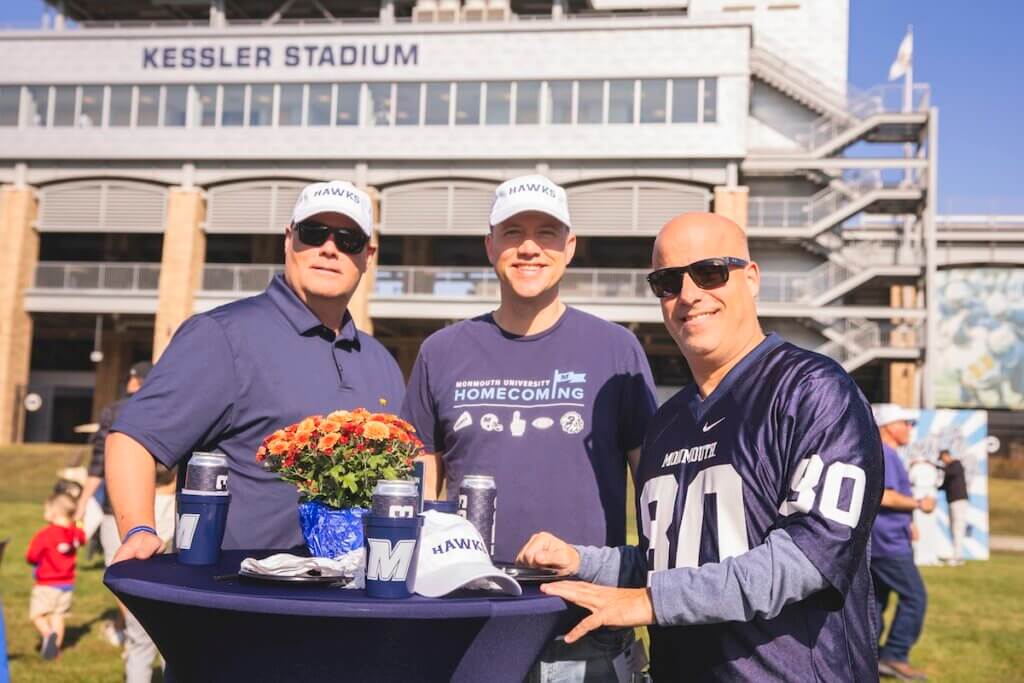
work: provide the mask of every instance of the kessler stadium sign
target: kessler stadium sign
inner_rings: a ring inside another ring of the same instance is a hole
[[[152,46],[142,46],[141,51],[141,65],[144,70],[236,69],[274,68],[278,66],[312,68],[320,67],[379,66],[417,66],[419,57],[419,45],[415,43],[391,43],[275,45],[248,45]]]

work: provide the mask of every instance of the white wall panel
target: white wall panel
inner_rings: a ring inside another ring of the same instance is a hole
[[[40,192],[40,207],[37,225],[40,232],[90,232],[157,233],[163,232],[167,200],[167,189],[162,186],[131,181],[109,180],[90,180],[54,184],[43,188]]]

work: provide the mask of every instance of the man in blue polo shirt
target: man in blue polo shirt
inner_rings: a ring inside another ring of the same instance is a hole
[[[908,661],[910,650],[920,635],[923,626],[927,600],[924,582],[914,562],[913,545],[913,511],[919,509],[926,513],[934,511],[935,499],[930,497],[915,499],[907,470],[896,449],[908,445],[915,414],[892,403],[875,405],[874,412],[882,442],[885,462],[884,494],[872,531],[872,547],[871,570],[880,623],[891,593],[896,593],[898,597],[896,612],[885,642],[879,649],[879,675],[907,680],[926,680],[924,672],[911,667]]]
[[[229,486],[232,497],[223,544],[225,548],[287,548],[301,543],[295,488],[262,469],[254,457],[263,437],[306,416],[342,409],[398,410],[404,394],[402,376],[394,359],[378,341],[358,331],[346,308],[376,248],[368,243],[373,228],[370,198],[348,182],[335,181],[308,185],[301,193],[284,236],[285,273],[275,277],[265,292],[190,318],[181,326],[140,391],[122,409],[107,440],[106,478],[121,535],[131,530],[113,561],[150,557],[163,545],[153,530],[155,459],[170,467],[185,462],[194,450],[226,453],[230,468]]]
[[[422,345],[411,376],[402,414],[416,427],[429,453],[425,490],[436,496],[445,480],[449,498],[454,499],[465,474],[493,475],[498,491],[494,547],[495,559],[508,562],[532,534],[547,527],[581,544],[624,544],[627,466],[635,469],[644,432],[655,407],[650,366],[636,337],[627,329],[563,304],[558,289],[576,247],[565,190],[541,175],[530,175],[509,180],[496,189],[485,247],[500,284],[501,302],[494,312],[452,325],[430,336]],[[551,644],[530,676],[530,683],[618,681],[629,666],[626,651],[634,652],[632,630],[604,630],[572,646],[560,640]]]

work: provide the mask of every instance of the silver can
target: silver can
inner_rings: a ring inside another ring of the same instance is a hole
[[[372,495],[372,507],[371,512],[374,516],[396,518],[411,518],[416,516],[419,511],[419,498],[417,484],[412,480],[378,480]]]
[[[497,489],[494,477],[489,475],[465,475],[462,480],[459,490],[458,507],[458,514],[464,517],[477,529],[488,548],[492,558],[494,554],[497,498]]]
[[[214,453],[194,452],[187,464],[183,492],[188,493],[206,495],[228,495],[228,482],[229,468],[227,458],[224,454]]]

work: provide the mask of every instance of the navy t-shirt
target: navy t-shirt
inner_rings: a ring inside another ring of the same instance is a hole
[[[416,428],[428,451],[443,454],[449,498],[455,499],[464,474],[494,475],[498,491],[495,558],[510,562],[532,534],[545,529],[574,544],[620,545],[625,542],[626,451],[639,447],[656,404],[649,365],[636,337],[625,328],[569,307],[554,326],[536,335],[516,336],[502,330],[490,314],[455,324],[430,336],[422,346],[412,373],[402,413]]]
[[[913,555],[910,527],[913,520],[913,512],[884,508],[879,509],[872,533],[872,556],[882,558],[904,558]],[[884,459],[885,463],[884,488],[893,490],[907,496],[913,496],[911,484],[907,470],[896,450],[887,444],[883,444]]]
[[[298,523],[296,488],[263,469],[254,456],[264,437],[309,415],[360,407],[375,411],[398,411],[404,394],[403,378],[395,360],[377,340],[358,331],[348,313],[338,338],[297,297],[281,276],[276,276],[265,292],[192,317],[181,326],[142,387],[122,408],[111,430],[132,436],[167,467],[185,463],[193,451],[219,451],[228,455],[231,500],[223,547],[230,549],[288,548],[303,542]]]
[[[831,359],[797,348],[772,334],[735,366],[705,401],[692,384],[682,390],[659,409],[646,436],[637,484],[640,543],[651,572],[718,562],[763,544],[770,531],[783,528],[831,587],[784,608],[776,618],[693,626],[649,627],[654,680],[861,681],[877,679],[876,646],[867,546],[882,491],[883,469],[880,442],[868,404],[848,374]]]

